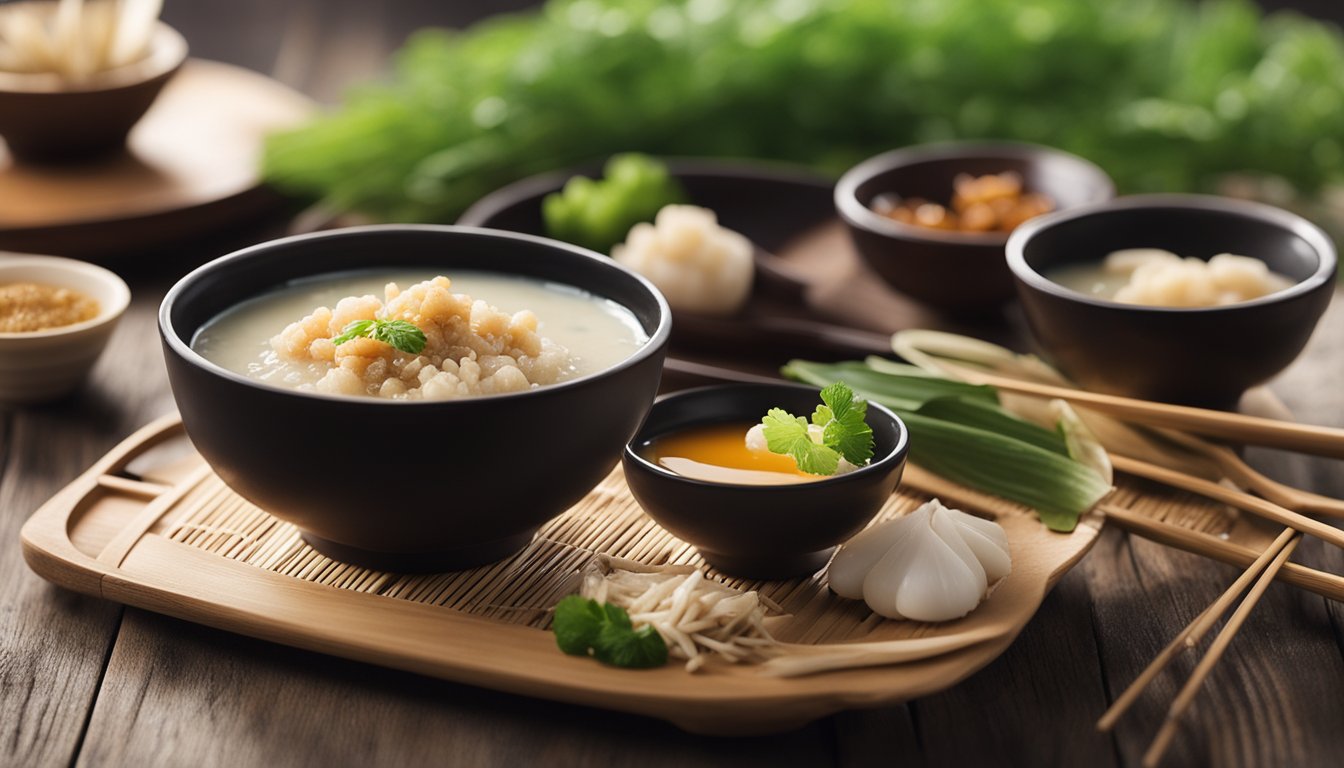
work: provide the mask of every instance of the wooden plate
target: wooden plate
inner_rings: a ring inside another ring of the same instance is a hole
[[[1088,517],[1072,535],[1050,533],[1025,509],[942,483],[936,490],[946,500],[996,516],[1008,532],[1014,568],[983,605],[964,620],[937,625],[879,620],[860,603],[829,594],[821,574],[808,579],[734,584],[757,589],[779,602],[792,616],[779,633],[784,640],[820,644],[990,631],[991,639],[952,653],[902,665],[781,679],[762,676],[755,667],[714,664],[694,675],[675,665],[648,671],[621,670],[561,654],[547,628],[550,607],[575,588],[579,574],[597,551],[657,563],[701,563],[692,548],[662,530],[639,510],[617,470],[579,504],[547,525],[525,551],[496,565],[461,572],[410,576],[368,570],[333,562],[306,547],[295,529],[236,497],[191,450],[175,417],[168,417],[132,436],[40,509],[23,528],[24,555],[35,572],[64,587],[263,639],[509,692],[662,717],[694,732],[740,734],[780,731],[842,709],[873,706],[916,697],[950,686],[994,659],[1012,642],[1060,576],[1083,556],[1098,534],[1100,518]],[[927,494],[903,491],[894,496],[882,515],[898,514],[929,498]]]
[[[273,208],[281,199],[261,186],[259,166],[263,137],[269,132],[298,124],[313,113],[311,100],[260,74],[221,63],[191,59],[129,136],[129,152],[93,163],[67,166],[32,166],[16,164],[0,146],[0,249],[49,253],[105,260],[215,231]]]

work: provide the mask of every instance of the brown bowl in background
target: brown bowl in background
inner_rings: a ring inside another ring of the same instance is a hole
[[[1086,160],[1059,150],[1031,144],[954,142],[907,147],[869,158],[844,174],[835,187],[835,205],[864,261],[893,288],[952,317],[973,317],[993,314],[1013,296],[1013,279],[1004,261],[1004,250],[1009,234],[998,232],[979,233],[939,230],[897,222],[870,209],[880,195],[919,197],[946,205],[953,197],[955,178],[962,173],[977,176],[1015,171],[1022,177],[1025,191],[1049,195],[1057,211],[1113,198],[1115,185],[1103,170]]]
[[[35,163],[74,162],[117,151],[122,148],[131,129],[151,106],[164,86],[186,61],[189,46],[180,34],[162,22],[157,22],[148,54],[136,63],[97,73],[86,80],[71,82],[56,74],[0,72],[0,133],[14,158],[20,162]]]

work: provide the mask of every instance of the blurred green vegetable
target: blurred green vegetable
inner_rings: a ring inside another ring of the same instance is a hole
[[[604,178],[598,181],[581,176],[571,178],[560,192],[550,194],[543,201],[543,215],[549,236],[577,244],[605,254],[624,239],[634,224],[651,221],[663,206],[684,201],[684,193],[663,163],[642,154],[629,153],[614,156],[604,165]]]
[[[395,220],[448,220],[485,193],[522,176],[620,152],[773,158],[805,162],[834,173],[862,157],[898,145],[955,138],[1006,138],[1045,143],[1081,154],[1107,168],[1124,192],[1211,189],[1226,172],[1277,175],[1308,194],[1344,177],[1344,45],[1339,29],[1289,14],[1263,15],[1247,0],[601,0],[553,0],[538,12],[487,21],[465,32],[430,30],[417,35],[399,53],[391,81],[362,88],[336,113],[270,141],[265,163],[269,180],[290,191],[322,197],[332,205]]]

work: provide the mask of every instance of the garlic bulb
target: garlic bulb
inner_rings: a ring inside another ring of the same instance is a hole
[[[641,223],[632,228],[624,244],[616,245],[611,254],[616,261],[648,278],[665,295],[671,308],[704,314],[725,315],[734,313],[744,305],[751,289],[754,272],[754,247],[744,236],[720,226],[714,213],[707,209],[685,205],[668,205],[660,210],[653,224]]]
[[[937,622],[960,618],[978,606],[987,594],[988,586],[1010,573],[1011,564],[1006,533],[998,524],[946,507],[936,498],[903,517],[868,528],[843,545],[828,568],[828,579],[831,589],[842,597],[864,600],[873,611],[887,618]]]

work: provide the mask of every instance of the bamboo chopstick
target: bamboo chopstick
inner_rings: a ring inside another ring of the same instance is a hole
[[[1306,534],[1312,535],[1344,549],[1344,531],[1258,497],[1200,478],[1166,468],[1118,455],[1111,455],[1112,463],[1116,470],[1152,480],[1229,504],[1243,510]]]
[[[1248,567],[1259,554],[1246,547],[1223,540],[1211,535],[1166,522],[1110,504],[1103,503],[1096,508],[1106,516],[1108,523],[1114,523],[1128,532],[1171,547],[1239,567]],[[1289,562],[1279,571],[1278,578],[1284,582],[1331,600],[1344,601],[1344,577]]]
[[[1282,566],[1302,539],[1295,534],[1265,569],[1240,605],[1236,609],[1169,708],[1166,719],[1142,761],[1143,768],[1156,768],[1176,734],[1180,719],[1189,708],[1203,683]]]
[[[1179,633],[1171,641],[1115,701],[1097,722],[1097,729],[1103,732],[1110,731],[1116,723],[1164,668],[1183,651],[1197,644],[1212,626],[1227,610],[1236,599],[1298,533],[1287,527],[1242,574],[1222,594]]]
[[[968,370],[961,378],[973,383],[990,385],[1002,391],[1048,398],[1057,398],[1131,421],[1150,425],[1184,430],[1241,443],[1279,448],[1337,458],[1344,458],[1344,429],[1301,424],[1194,407],[1161,403],[1025,381],[1000,375]]]

